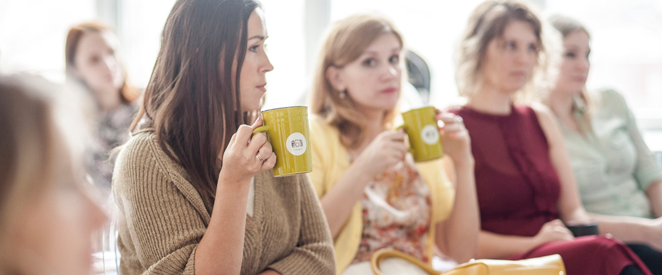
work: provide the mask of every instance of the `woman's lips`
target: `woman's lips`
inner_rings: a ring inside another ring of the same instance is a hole
[[[512,72],[510,75],[514,77],[522,78],[526,77],[526,73],[524,72]]]
[[[382,89],[382,93],[388,93],[386,94],[395,93],[397,90],[397,88],[391,87],[392,88],[387,88],[383,90]]]
[[[580,76],[578,77],[574,77],[573,80],[577,82],[584,82],[586,81],[586,77]]]
[[[263,92],[266,92],[266,82],[265,84],[257,86],[255,87],[257,88]]]

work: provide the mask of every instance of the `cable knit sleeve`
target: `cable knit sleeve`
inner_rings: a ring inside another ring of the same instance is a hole
[[[335,261],[333,249],[333,244],[327,222],[319,202],[307,175],[301,175],[299,178],[299,185],[301,197],[301,227],[299,239],[297,246],[288,256],[268,267],[284,275],[297,274],[301,274],[332,275],[336,273],[335,268]]]
[[[142,136],[134,139],[125,147],[119,157],[114,175],[114,193],[119,212],[119,229],[118,246],[122,255],[121,274],[194,274],[194,261],[195,249],[205,232],[209,217],[205,216],[204,205],[198,194],[177,188],[179,179],[163,165],[163,152],[154,147],[159,146],[150,136]]]

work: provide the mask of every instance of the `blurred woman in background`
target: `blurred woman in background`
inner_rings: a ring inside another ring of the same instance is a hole
[[[463,117],[471,138],[472,153],[476,161],[476,182],[482,229],[479,239],[479,257],[518,259],[560,254],[569,274],[651,274],[639,258],[625,245],[617,240],[601,236],[589,236],[574,238],[571,232],[564,226],[564,222],[588,222],[595,218],[603,235],[609,233],[621,240],[638,239],[650,244],[662,244],[660,223],[632,223],[602,219],[588,214],[581,204],[563,140],[549,110],[540,105],[529,105],[536,97],[535,90],[543,88],[541,82],[553,53],[546,38],[546,30],[539,18],[527,5],[516,1],[486,1],[473,11],[461,41],[456,75],[460,94],[468,98],[468,104],[452,111]]]
[[[110,158],[110,151],[128,140],[129,136],[129,128],[137,111],[136,101],[140,95],[139,90],[132,86],[127,80],[127,74],[121,59],[121,49],[118,37],[109,27],[97,22],[85,22],[72,27],[67,34],[65,54],[67,79],[86,88],[96,105],[94,124],[92,128],[94,135],[87,143],[87,151],[85,157],[85,163],[87,171],[95,185],[104,188],[109,193],[114,160]]]
[[[55,104],[54,93],[62,94],[44,80],[33,77],[14,77],[0,76],[0,128],[4,132],[0,137],[0,201],[0,274],[37,274],[82,275],[90,274],[92,261],[92,233],[100,228],[106,219],[105,214],[93,203],[85,190],[90,187],[86,183],[80,159],[80,150],[74,149],[79,141],[73,134],[81,130],[61,112],[72,112],[71,107],[65,110]]]
[[[571,18],[557,15],[550,18],[550,23],[563,35],[563,58],[557,81],[548,95],[546,102],[553,112],[563,136],[582,202],[587,211],[604,216],[604,220],[612,218],[618,220],[643,218],[647,219],[662,217],[662,168],[646,145],[634,115],[620,94],[612,90],[601,90],[589,93],[585,86],[590,67],[590,34],[580,22]],[[647,265],[654,274],[662,274],[662,253],[643,244],[630,242],[630,247]]]

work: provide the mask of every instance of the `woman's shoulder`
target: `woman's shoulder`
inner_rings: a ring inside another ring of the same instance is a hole
[[[173,172],[181,173],[181,167],[168,156],[161,146],[155,133],[149,130],[144,130],[134,133],[127,143],[123,145],[118,157],[116,165],[119,170],[124,170],[127,172],[138,172],[138,170],[145,172],[160,173],[167,175]]]
[[[464,105],[451,105],[444,109],[445,112],[453,113],[453,114],[461,116],[468,114],[470,110]]]
[[[330,131],[333,127],[325,118],[316,114],[313,114],[309,116],[309,123],[311,128],[314,128],[326,131]]]
[[[550,108],[546,105],[542,103],[537,102],[529,105],[519,107],[520,112],[529,114],[534,115],[540,120],[548,120],[551,122],[549,123],[554,122],[554,117],[553,113]]]
[[[309,119],[310,131],[311,138],[316,141],[313,143],[323,143],[325,144],[334,140],[339,140],[339,131],[324,118],[318,115],[311,115]]]
[[[625,99],[622,94],[613,89],[607,88],[604,88],[592,91],[589,94],[591,102],[593,106],[597,112],[606,111],[612,113],[616,113],[623,114],[628,112],[628,107]]]
[[[123,145],[122,151],[125,151],[135,153],[142,152],[146,152],[154,148],[154,144],[158,146],[158,140],[155,133],[150,130],[141,130],[132,134],[131,138]]]

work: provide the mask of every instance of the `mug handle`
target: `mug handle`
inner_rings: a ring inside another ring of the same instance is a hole
[[[264,125],[262,126],[260,126],[253,131],[253,134],[264,132],[267,132],[268,130],[268,126]]]

